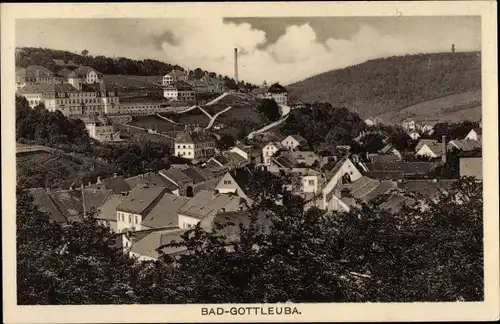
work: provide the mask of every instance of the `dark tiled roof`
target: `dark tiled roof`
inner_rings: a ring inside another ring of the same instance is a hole
[[[178,143],[199,143],[214,142],[215,138],[209,133],[206,133],[201,131],[199,132],[178,132],[175,138],[175,142]]]
[[[184,170],[173,168],[166,170],[161,170],[160,173],[166,177],[167,177],[171,179],[177,183],[179,187],[183,187],[188,184],[193,183],[193,179],[192,179],[183,172],[182,171]]]
[[[89,211],[93,208],[97,209],[102,206],[102,205],[106,200],[108,196],[112,194],[112,190],[108,189],[88,188],[83,188],[82,193],[85,212]]]
[[[472,151],[474,150],[482,147],[481,143],[475,140],[453,140],[448,143],[452,145],[463,151]]]
[[[247,168],[239,168],[228,172],[231,176],[236,182],[241,189],[247,194],[251,188],[249,188],[249,186],[251,175],[250,170]]]
[[[285,168],[291,168],[297,164],[297,162],[292,156],[289,152],[283,152],[283,153],[278,156],[279,157],[272,158],[272,161],[280,167]]]
[[[140,224],[152,228],[162,228],[174,226],[178,226],[178,211],[180,207],[181,207],[191,199],[183,196],[178,196],[170,194],[165,194],[161,199],[151,211],[143,220]]]
[[[374,163],[387,163],[396,162],[401,160],[399,156],[392,154],[378,155],[380,154],[373,154],[375,155],[370,155],[369,157],[373,164]]]
[[[170,181],[166,179],[162,176],[151,172],[152,173],[148,173],[132,177],[125,179],[126,183],[128,184],[131,189],[139,185],[145,185],[160,186],[165,187],[172,192],[179,188]]]
[[[101,75],[98,71],[93,68],[89,66],[80,66],[67,76],[69,77],[86,77],[89,72],[94,71],[96,74]]]
[[[224,227],[217,231],[217,234],[226,236],[227,239],[236,239],[239,237],[240,229],[240,224],[247,228],[250,223],[251,219],[250,220],[251,214],[247,211],[235,211],[231,212],[220,212],[215,215],[213,222],[215,224],[217,223],[224,226]],[[264,232],[268,232],[273,222],[267,217],[265,213],[259,212],[257,216],[257,224],[263,227]]]
[[[51,195],[54,201],[60,210],[64,213],[65,217],[69,220],[77,220],[84,214],[83,205],[82,192],[78,190],[64,190],[62,191],[52,192]]]
[[[224,194],[215,194],[212,192],[203,190],[199,192],[184,205],[179,209],[179,213],[202,220],[215,216],[220,210],[227,208],[229,211],[237,209],[241,202],[240,197]]]
[[[478,127],[480,128],[476,128],[472,129],[477,133],[475,134],[481,135],[482,133],[482,128]]]
[[[116,211],[117,207],[121,204],[126,197],[127,196],[121,195],[112,195],[108,196],[104,203],[98,208],[98,216],[96,216],[100,219],[104,219],[110,221],[115,221],[117,220],[116,215]]]
[[[144,188],[139,185],[131,190],[124,200],[117,208],[117,210],[137,214],[143,214],[151,205],[156,199],[164,194],[168,190],[164,187],[154,186]]]
[[[452,186],[457,180],[406,180],[398,183],[398,188],[402,189],[409,192],[415,192],[428,197],[432,197],[439,193],[442,190],[449,190]]]
[[[307,145],[307,140],[300,135],[299,134],[295,134],[290,136],[292,137],[298,142],[302,145]]]
[[[268,92],[273,93],[279,93],[288,92],[286,88],[282,86],[278,83],[275,83],[269,87]]]
[[[427,174],[433,170],[442,163],[438,162],[393,162],[391,163],[366,163],[365,165],[368,169],[370,173],[386,173],[389,175],[398,173],[400,174],[402,173],[406,175]]]
[[[116,177],[109,178],[102,180],[102,182],[106,189],[111,189],[115,195],[120,193],[129,191],[131,188],[122,176],[118,176]]]
[[[69,84],[28,84],[20,89],[19,88],[18,93],[22,94],[53,93],[79,92],[80,91]]]
[[[181,235],[185,233],[186,229],[181,229],[177,230],[148,231],[144,233],[136,232],[131,235],[136,236],[136,241],[131,248],[131,252],[141,255],[150,257],[158,259],[159,255],[156,249],[163,245],[169,244],[173,241],[178,242],[182,241]],[[180,252],[186,249],[183,247],[170,247],[162,249],[162,252],[166,254],[172,254]]]
[[[31,65],[26,68],[26,77],[29,78],[34,78],[38,77],[45,78],[49,78],[55,76],[53,75],[55,74],[45,67],[38,65]]]
[[[66,217],[53,200],[51,196],[43,189],[30,189],[30,195],[34,198],[33,204],[41,211],[49,214],[50,218],[59,223],[63,223],[67,221]]]

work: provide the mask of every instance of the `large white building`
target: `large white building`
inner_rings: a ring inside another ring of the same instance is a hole
[[[38,65],[32,65],[26,68],[16,68],[16,89],[22,88],[26,85],[30,84],[34,85],[35,84],[49,84],[62,83],[57,80],[53,72],[42,66]]]
[[[176,101],[193,101],[197,98],[194,90],[190,85],[183,81],[178,81],[168,85],[164,87],[164,97],[169,100]]]
[[[102,74],[91,67],[87,66],[80,66],[68,75],[68,83],[75,87],[77,89],[82,90],[82,84],[103,84]]]
[[[63,84],[28,84],[18,90],[17,94],[26,98],[32,108],[40,103],[44,103],[46,110],[53,111],[59,110],[66,116],[71,116],[86,115],[104,113],[115,113],[119,107],[119,99],[113,91],[100,90],[99,88],[88,85],[82,85],[82,90],[77,89],[70,84],[65,83]]]
[[[174,155],[182,157],[188,159],[194,159],[207,158],[215,155],[215,149],[216,145],[215,138],[211,134],[201,131],[197,132],[179,132],[176,137],[174,141]]]
[[[116,130],[114,126],[111,122],[103,113],[98,116],[91,116],[84,119],[85,126],[88,132],[90,137],[98,141],[105,142],[120,141],[120,133]]]
[[[282,144],[279,142],[271,142],[262,148],[262,161],[264,165],[270,165],[271,163],[271,159],[276,153],[279,150],[284,148]]]
[[[179,81],[186,81],[188,78],[188,74],[182,70],[175,69],[163,76],[162,82],[163,86],[167,86]]]
[[[278,83],[276,83],[268,87],[264,84],[261,88],[253,90],[252,93],[256,95],[258,98],[265,99],[273,99],[277,104],[286,106],[288,103],[288,93],[287,89],[282,86]]]

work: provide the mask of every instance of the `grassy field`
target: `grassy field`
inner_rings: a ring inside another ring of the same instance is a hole
[[[168,132],[182,129],[182,126],[177,126],[177,127],[173,124],[160,118],[157,116],[151,115],[153,116],[134,116],[132,121],[127,124],[135,126],[154,129],[160,132]]]
[[[451,95],[410,106],[396,112],[380,116],[385,121],[399,123],[407,118],[411,118],[416,121],[420,122],[427,121],[445,121],[454,122],[465,119],[478,121],[481,117],[481,91],[472,91]]]
[[[201,127],[204,127],[208,126],[209,120],[208,116],[199,109],[194,109],[188,112],[180,114],[166,113],[161,113],[161,115],[171,119],[174,121],[183,125],[197,125]]]

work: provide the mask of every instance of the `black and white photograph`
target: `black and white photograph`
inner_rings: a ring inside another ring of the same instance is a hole
[[[80,18],[78,4],[64,4],[66,14],[29,17],[18,3],[8,61],[2,58],[2,72],[13,71],[9,78],[2,77],[2,174],[10,173],[12,182],[1,191],[11,191],[13,200],[2,199],[11,206],[12,238],[8,243],[14,254],[10,292],[14,307],[45,306],[166,305],[186,306],[201,321],[308,321],[306,306],[440,303],[457,307],[480,303],[495,307],[483,315],[498,319],[498,212],[498,156],[496,34],[485,40],[485,20],[481,13],[453,14],[453,2],[442,3],[450,14],[398,14],[398,2],[384,3],[392,8],[390,16],[321,11],[320,3],[300,5],[317,7],[315,14],[287,13],[288,2],[268,3],[274,11],[245,15],[245,9],[258,6],[242,3],[227,7],[221,15],[175,14],[193,9],[188,3],[168,11],[173,4],[161,4],[166,11],[149,16],[111,9],[112,4],[95,4],[95,12]],[[476,2],[490,15],[496,32],[496,3]],[[83,317],[70,317],[64,322],[83,321]],[[486,252],[493,268],[486,270]],[[485,182],[496,188],[488,195]],[[4,146],[4,134],[13,140]],[[3,156],[11,154],[9,168]],[[183,321],[172,316],[163,321]],[[13,89],[6,97],[3,88]]]

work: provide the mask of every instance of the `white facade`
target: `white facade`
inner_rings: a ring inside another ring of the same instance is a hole
[[[199,219],[192,217],[180,214],[178,216],[178,220],[179,228],[185,229],[188,228],[195,227],[200,221]]]
[[[414,130],[416,127],[415,121],[411,120],[407,120],[403,122],[403,128],[406,130]]]
[[[302,192],[307,193],[317,193],[319,190],[319,180],[317,175],[309,175],[305,176],[302,176]]]
[[[323,206],[325,206],[327,210],[331,210],[328,206],[331,203],[325,198],[340,182],[342,178],[347,175],[351,182],[353,182],[359,179],[363,176],[352,162],[351,160],[347,159],[344,161],[338,163],[342,163],[340,167],[324,187],[322,190],[323,198]],[[337,209],[332,209],[333,210]]]
[[[174,152],[175,156],[179,156],[188,159],[193,159],[196,157],[196,153],[195,144],[193,143],[182,143],[174,142]]]
[[[287,92],[283,92],[281,93],[271,93],[271,96],[277,104],[283,105],[287,105],[287,102],[288,96]]]
[[[425,144],[417,151],[416,155],[419,156],[424,156],[432,158],[436,158],[439,156],[429,148],[427,144]]]
[[[228,151],[236,153],[247,160],[248,160],[248,153],[241,149],[241,148],[234,146],[236,147],[233,147]]]
[[[281,143],[286,149],[291,150],[295,150],[300,144],[300,142],[296,140],[293,136],[290,135],[286,137]]]
[[[114,141],[118,139],[119,139],[118,133],[115,130],[113,125],[101,125],[97,123],[93,122],[89,122],[85,124],[85,125],[90,137],[99,141]]]
[[[409,135],[412,140],[417,140],[421,137],[419,133],[417,132],[411,132]]]
[[[168,112],[175,111],[175,108],[159,102],[149,102],[151,103],[143,102],[135,102],[133,103],[121,103],[118,108],[117,111],[118,114],[141,115],[149,115],[157,113]]]
[[[473,140],[480,141],[481,139],[481,137],[473,128],[467,135],[464,139],[467,140]]]
[[[121,211],[117,208],[117,225],[116,229],[118,233],[122,233],[124,229],[130,229],[134,231],[138,231],[142,229],[141,224],[142,220],[142,216],[138,214],[135,214]]]
[[[270,165],[271,163],[271,159],[274,155],[279,149],[275,144],[271,142],[272,143],[267,144],[262,150],[263,164],[266,165]]]

